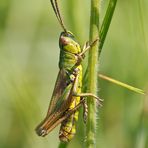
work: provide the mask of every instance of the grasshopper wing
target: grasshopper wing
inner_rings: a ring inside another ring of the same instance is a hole
[[[45,136],[51,131],[59,124],[68,117],[68,116],[64,114],[67,109],[68,109],[69,105],[67,105],[67,102],[70,98],[71,100],[72,92],[73,85],[71,82],[64,90],[62,94],[58,100],[56,105],[53,109],[50,114],[46,116],[42,122],[37,126],[35,130],[36,130],[36,133],[40,136],[44,137]]]
[[[53,112],[55,108],[57,103],[64,91],[69,82],[69,78],[67,73],[65,69],[60,69],[60,71],[59,71],[57,79],[55,85],[51,99],[48,110],[47,115],[48,116]]]

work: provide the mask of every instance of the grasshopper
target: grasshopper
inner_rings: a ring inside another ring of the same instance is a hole
[[[66,29],[62,19],[60,13],[57,0],[50,0],[52,6],[57,19],[63,30],[59,38],[60,55],[59,60],[59,71],[53,92],[47,113],[46,117],[44,119],[36,128],[36,133],[40,136],[44,137],[56,127],[60,124],[61,124],[59,135],[59,139],[63,142],[67,142],[71,140],[74,136],[76,132],[76,124],[75,124],[78,119],[78,108],[83,105],[84,109],[84,120],[86,123],[87,111],[87,105],[84,97],[92,96],[94,98],[98,100],[99,104],[102,100],[98,98],[98,97],[91,93],[83,93],[81,92],[82,84],[82,67],[81,63],[84,57],[85,52],[93,46],[98,40],[99,39],[97,39],[89,45],[85,45],[82,49],[75,39],[74,35],[69,31]]]

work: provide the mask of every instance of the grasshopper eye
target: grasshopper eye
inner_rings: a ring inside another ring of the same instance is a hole
[[[74,35],[69,32],[67,32],[67,37],[73,38],[74,40]]]
[[[62,32],[60,36],[68,37],[74,39],[74,35],[69,31],[67,32]]]

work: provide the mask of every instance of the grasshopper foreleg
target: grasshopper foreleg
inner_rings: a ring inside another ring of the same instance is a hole
[[[89,43],[90,42],[87,42],[84,44],[82,52],[79,54],[79,56],[84,57],[85,53],[95,45],[99,40],[99,38],[96,38],[93,42]]]

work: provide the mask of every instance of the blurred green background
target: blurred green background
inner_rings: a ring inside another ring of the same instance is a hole
[[[58,135],[58,127],[50,133],[47,137],[43,138],[39,137],[35,134],[34,129],[41,120],[45,116],[48,106],[58,71],[58,60],[59,54],[58,39],[59,35],[62,30],[54,14],[49,0],[1,0],[0,3],[0,148],[30,148],[57,147],[59,142]],[[148,26],[148,0],[118,0],[115,12],[113,18],[103,49],[100,59],[100,73],[102,73],[137,87],[148,90]],[[104,101],[103,106],[98,113],[97,136],[97,148],[144,148],[148,147],[148,97],[143,96],[127,90],[123,88],[99,79],[99,95]],[[89,26],[89,22],[90,0],[64,0],[60,2],[60,6],[67,28],[75,34],[81,45],[88,40]],[[85,139],[83,135],[85,124],[78,124],[78,131],[74,139],[70,142],[69,147],[71,148],[75,147],[80,148],[83,144]],[[108,2],[107,0],[101,2],[101,21],[102,21]],[[82,122],[82,116],[81,114],[79,122]]]

